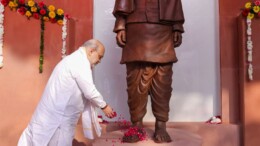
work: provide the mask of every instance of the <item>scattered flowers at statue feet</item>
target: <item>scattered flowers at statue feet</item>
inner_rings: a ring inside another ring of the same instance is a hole
[[[117,117],[117,113],[115,112],[114,111],[113,115],[112,119],[113,118]]]
[[[115,124],[118,124],[116,125],[122,129],[123,132],[123,129],[127,129],[130,128],[131,124],[131,122],[126,120],[125,119],[121,114],[118,116],[118,118],[116,122],[115,120]]]
[[[138,138],[137,142],[138,141],[142,141],[146,139],[146,133],[144,129],[136,126],[132,127],[130,127],[124,134],[124,139],[123,137],[122,142],[126,142],[127,140],[125,139],[131,139]]]
[[[98,119],[99,123],[104,124],[108,124],[109,122],[103,119],[102,115],[98,115]],[[116,117],[118,115],[116,114],[118,113],[114,112],[112,117],[111,118],[111,119]]]
[[[260,0],[257,0],[253,2],[247,2],[242,10],[242,15],[250,19],[252,19],[256,17],[259,17],[260,15]]]
[[[125,141],[125,139],[130,139],[134,138],[138,141],[148,140],[148,136],[146,132],[143,128],[137,127],[136,126],[134,127],[131,126],[131,122],[126,120],[125,119],[121,114],[118,115],[115,111],[114,113],[114,117],[118,117],[117,121],[115,121],[116,127],[120,128],[120,131],[124,133],[124,135],[123,139],[121,138],[108,138],[107,137],[106,142],[115,143],[124,143]],[[103,119],[101,115],[100,116],[99,114],[98,119],[101,124],[107,124],[108,122]],[[112,124],[111,122],[110,124]]]
[[[221,124],[222,123],[221,116],[215,116],[211,117],[207,122],[206,120],[206,123],[211,124]]]

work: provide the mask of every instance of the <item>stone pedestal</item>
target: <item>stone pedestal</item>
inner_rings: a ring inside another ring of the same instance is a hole
[[[123,125],[114,122],[110,122],[107,124],[102,124],[102,136],[98,137],[94,140],[89,140],[84,138],[81,123],[77,126],[75,138],[73,142],[73,146],[133,146],[164,146],[241,146],[240,139],[241,138],[240,131],[241,127],[239,125],[231,124],[208,124],[201,122],[167,122],[167,130],[174,141],[170,143],[158,144],[153,142],[152,138],[154,131],[154,122],[148,123],[144,123],[146,132],[148,133],[148,138],[147,140],[132,144],[125,143],[121,143],[121,139],[123,136],[124,132],[123,128],[117,125]]]
[[[121,140],[124,134],[124,130],[118,130],[110,132],[108,132],[105,134],[104,134],[99,138],[94,141],[93,146],[118,146],[143,146],[189,146],[202,146],[202,140],[200,136],[196,134],[185,130],[173,128],[167,128],[167,130],[173,141],[169,143],[165,143],[161,144],[156,143],[152,140],[153,138],[154,129],[149,127],[146,127],[144,128],[147,133],[147,137],[146,140],[140,141],[136,143],[122,143]]]

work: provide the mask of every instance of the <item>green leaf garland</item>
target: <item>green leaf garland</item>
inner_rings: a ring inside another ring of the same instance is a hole
[[[42,73],[43,71],[44,56],[44,36],[45,24],[43,19],[41,19],[41,23],[40,28],[41,26],[40,39],[40,50],[39,65],[39,73]]]

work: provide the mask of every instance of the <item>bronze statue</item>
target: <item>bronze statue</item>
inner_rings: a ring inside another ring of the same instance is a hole
[[[169,118],[169,105],[172,89],[171,85],[172,83],[172,66],[177,60],[174,48],[180,46],[182,42],[182,38],[184,18],[182,7],[181,0],[116,0],[113,13],[116,18],[115,26],[113,31],[117,34],[116,39],[119,46],[123,48],[121,64],[126,64],[127,72],[127,81],[128,103],[130,111],[131,121],[134,126],[143,127],[143,118],[146,113],[146,108],[148,97],[150,94],[152,105],[152,111],[156,119],[154,137],[154,141],[159,143],[166,142],[171,142],[171,138],[166,130],[166,123]],[[137,136],[130,137],[123,137],[123,142],[135,142],[139,140]]]

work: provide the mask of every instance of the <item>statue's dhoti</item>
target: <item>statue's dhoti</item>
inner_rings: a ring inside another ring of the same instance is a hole
[[[128,89],[127,87],[128,97],[128,104],[130,109],[131,121],[135,123],[142,120],[146,113],[147,112],[146,107],[148,99],[148,94],[151,98],[152,107],[152,111],[157,120],[165,122],[168,121],[169,107],[169,101],[171,96],[172,88],[171,86],[172,82],[172,63],[165,63],[161,64],[159,63],[137,62],[132,62],[130,63],[126,63],[127,69],[127,83]]]

